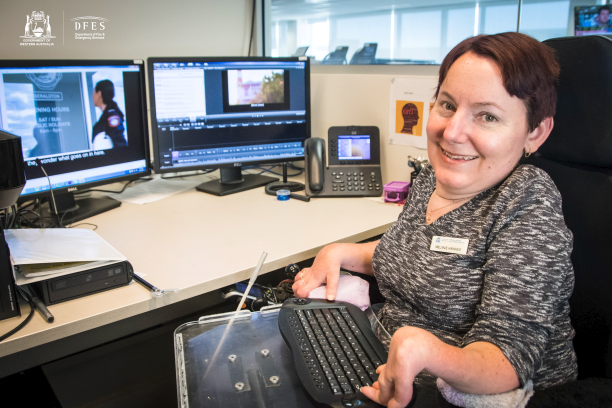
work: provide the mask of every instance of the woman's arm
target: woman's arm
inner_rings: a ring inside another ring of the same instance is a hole
[[[361,244],[332,244],[325,247],[318,253],[311,268],[306,268],[296,275],[295,282],[293,286],[293,290],[297,297],[307,297],[310,292],[324,283],[327,283],[327,288],[326,295],[328,300],[333,300],[336,294],[340,270],[341,267],[352,271],[370,275],[373,275],[372,262],[372,257],[378,241]],[[305,284],[301,283],[303,278]]]
[[[415,327],[404,327],[396,332],[392,337],[387,364],[378,368],[380,377],[373,387],[362,387],[362,393],[377,402],[390,407],[406,407],[412,396],[412,386],[414,379],[422,370],[426,370],[433,375],[442,379],[457,390],[473,394],[490,394],[506,392],[519,387],[519,380],[512,366],[499,348],[489,342],[475,342],[463,348],[448,345],[429,332]]]

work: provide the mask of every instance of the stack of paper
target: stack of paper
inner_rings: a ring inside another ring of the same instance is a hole
[[[16,285],[22,285],[38,281],[70,274],[126,260],[126,258],[94,232],[90,230],[66,228],[62,229],[22,229],[5,231],[5,237],[10,251]]]

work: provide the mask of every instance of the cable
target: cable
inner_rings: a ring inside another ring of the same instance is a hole
[[[8,338],[23,328],[31,319],[34,313],[35,306],[30,296],[18,286],[15,286],[17,292],[23,296],[30,306],[30,312],[26,319],[16,327],[10,331],[0,337],[0,342],[1,342]]]
[[[70,228],[75,228],[81,225],[89,225],[94,226],[93,231],[97,230],[98,229],[98,225],[91,223],[81,223],[74,225],[71,224],[67,227]]]
[[[17,217],[17,207],[14,205],[11,206],[12,211],[12,215],[9,223],[8,224],[8,229],[9,229],[13,228]]]
[[[18,213],[18,217],[20,217],[26,221],[26,226],[28,227],[32,227],[32,224],[30,224],[34,221],[29,219],[24,215],[27,213],[31,213],[40,221],[42,220],[42,216],[38,213],[32,210],[26,209],[20,209]],[[17,225],[20,225],[19,221],[18,223],[17,221]]]
[[[59,226],[60,228],[61,226],[61,222],[59,216],[58,208],[56,204],[52,187],[49,176],[48,175],[44,169],[42,165],[42,163],[38,157],[35,161],[38,164],[45,175],[48,181],[49,186],[54,209],[55,209],[55,215],[56,215]]]
[[[144,178],[141,178],[129,181],[124,185],[122,189],[117,191],[115,190],[90,189],[73,193],[76,194],[82,194],[92,192],[104,192],[109,193],[120,194],[124,192],[128,185],[134,182],[139,181],[150,181],[154,179],[150,178],[148,179]]]
[[[256,0],[253,0],[252,11],[251,31],[250,35],[249,48],[248,52],[247,57],[251,57],[251,47],[253,42],[254,30],[254,26],[256,10]]]
[[[302,170],[303,172],[304,168],[305,167],[300,167],[295,165],[291,163],[287,163],[287,166],[294,169],[298,170]]]

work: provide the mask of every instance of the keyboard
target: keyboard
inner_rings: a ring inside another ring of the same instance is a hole
[[[279,313],[278,323],[281,335],[292,352],[296,369],[301,382],[308,395],[318,403],[333,407],[381,407],[358,391],[363,386],[370,386],[379,378],[375,368],[387,362],[387,353],[382,343],[376,338],[366,315],[357,307],[349,303],[316,299],[295,298],[285,301]],[[409,406],[413,405],[416,395],[415,389]]]

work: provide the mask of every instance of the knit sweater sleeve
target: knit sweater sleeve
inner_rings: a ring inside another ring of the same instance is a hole
[[[481,301],[476,308],[476,321],[463,340],[463,346],[476,342],[485,341],[498,346],[514,368],[522,386],[534,377],[541,364],[548,342],[555,330],[554,318],[570,295],[573,284],[572,264],[570,258],[572,246],[572,235],[565,225],[561,209],[561,198],[550,178],[537,172],[517,179],[514,187],[505,190],[513,196],[503,197],[501,201],[506,203],[499,211],[497,221],[489,235],[484,268],[484,283]]]

